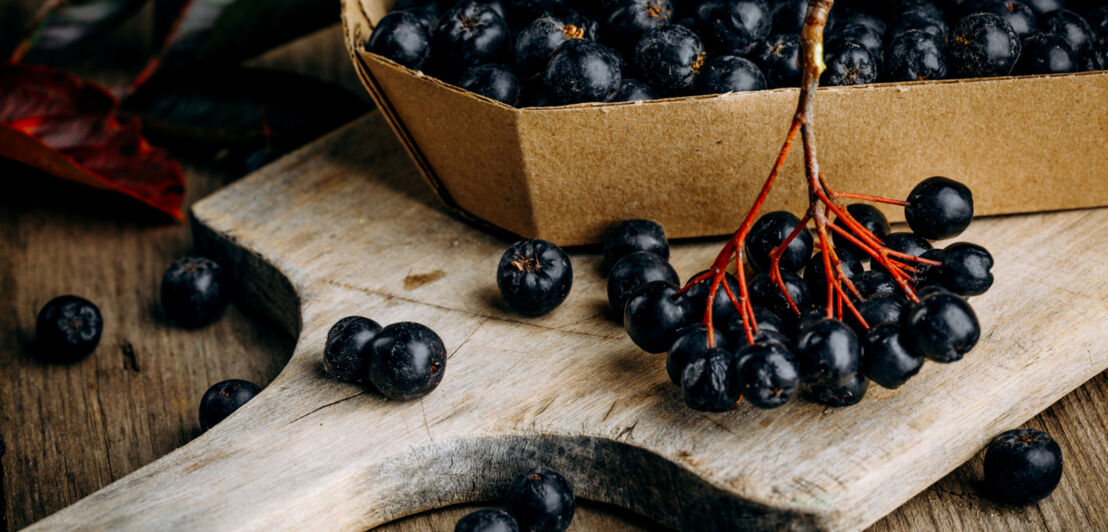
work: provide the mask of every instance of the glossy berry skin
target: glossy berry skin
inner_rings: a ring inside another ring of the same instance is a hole
[[[991,271],[994,261],[990,253],[983,247],[969,243],[955,243],[944,249],[939,283],[953,293],[964,296],[970,296],[984,294],[992,285],[994,280]]]
[[[494,9],[487,4],[471,1],[462,1],[444,14],[433,34],[432,41],[433,55],[431,59],[434,72],[447,81],[454,81],[469,68],[486,63],[499,63],[505,60],[509,51],[511,34],[508,25]]]
[[[569,481],[559,473],[543,467],[538,467],[518,475],[509,488],[507,495],[507,511],[515,517],[521,530],[537,532],[561,532],[569,527],[574,517],[576,506],[572,487]]]
[[[603,251],[606,264],[613,265],[625,256],[638,251],[653,253],[664,260],[669,260],[670,250],[663,226],[653,220],[637,219],[631,219],[619,223],[608,232],[603,245]]]
[[[919,257],[933,249],[932,245],[925,237],[921,236],[917,233],[901,232],[896,232],[888,234],[883,240],[883,243],[890,249],[899,252]]]
[[[625,256],[613,265],[609,274],[607,286],[607,295],[612,308],[622,313],[625,304],[630,295],[640,287],[651,281],[665,281],[676,284],[680,281],[673,268],[664,259],[650,252],[640,251]]]
[[[869,380],[859,373],[850,377],[845,384],[837,385],[816,384],[809,387],[806,395],[813,401],[830,407],[845,407],[854,405],[860,402],[864,397],[868,388]]]
[[[202,430],[206,431],[223,420],[258,394],[262,390],[257,384],[242,380],[232,379],[217,383],[209,388],[201,399],[199,410],[199,419]]]
[[[609,95],[619,87],[622,79],[619,57],[616,52],[596,42],[580,39],[571,39],[560,45],[548,62],[544,76],[544,84],[556,101],[562,104],[570,104],[605,101]]]
[[[496,509],[482,509],[471,512],[458,521],[453,532],[519,532],[519,527],[516,519],[506,512]]]
[[[692,309],[692,320],[698,322],[704,319],[711,282],[711,277],[691,286],[685,293],[684,298],[690,301]],[[724,328],[731,319],[738,314],[722,283],[717,290],[713,303],[713,323],[715,327]],[[737,299],[740,294],[738,281],[731,273],[725,273],[724,282],[730,289]],[[708,272],[705,270],[692,276],[690,280]]]
[[[925,359],[913,353],[903,344],[901,326],[897,323],[882,323],[871,328],[865,336],[863,342],[863,352],[860,368],[861,373],[874,382],[887,389],[896,389],[919,372]]]
[[[910,30],[894,37],[885,55],[885,76],[889,81],[900,82],[944,79],[947,75],[948,69],[944,45],[939,38],[920,30]]]
[[[425,396],[437,387],[445,374],[446,352],[442,340],[434,331],[423,325],[411,322],[401,322],[385,326],[371,342],[368,375],[375,388],[388,398],[396,400],[410,400]]]
[[[753,305],[765,307],[790,323],[795,321],[796,315],[778,286],[767,273],[760,273],[749,282],[748,292]],[[798,309],[802,311],[807,308],[812,300],[805,282],[798,275],[788,272],[782,272],[781,277],[790,296]]]
[[[859,340],[854,331],[843,322],[831,319],[823,319],[810,325],[801,331],[797,337],[795,355],[801,378],[805,383],[838,386],[846,385],[858,370],[861,356]]]
[[[830,35],[830,40],[828,44],[828,52],[834,52],[840,49],[847,43],[859,44],[869,51],[876,65],[881,67],[885,49],[883,35],[869,26],[861,24],[852,24],[842,27],[836,27],[834,33]]]
[[[738,362],[737,369],[742,395],[746,401],[758,408],[769,409],[780,407],[786,403],[795,395],[800,381],[797,369],[792,360],[792,356],[783,345],[776,342],[766,342],[747,346],[738,352]]]
[[[807,328],[815,323],[827,318],[826,308],[811,307],[802,311],[802,312],[795,320],[791,329],[794,339],[800,335]]]
[[[766,80],[761,70],[752,62],[743,58],[732,56],[720,56],[707,61],[697,81],[698,92],[702,94],[721,94],[735,92],[757,91],[767,88]]]
[[[630,102],[656,100],[658,96],[650,86],[638,80],[632,79],[623,79],[619,87],[608,98],[607,102]]]
[[[672,382],[680,387],[684,369],[693,358],[702,357],[709,350],[707,338],[707,328],[702,324],[696,323],[679,330],[676,335],[673,343],[667,353],[666,366],[667,372]],[[713,332],[716,347],[725,349],[729,349],[729,343],[726,336],[716,327]]]
[[[568,23],[552,16],[546,15],[536,19],[519,31],[514,44],[516,70],[523,79],[531,79],[541,78],[544,74],[550,58],[560,45],[571,39],[587,38],[584,29]]]
[[[630,337],[640,348],[649,353],[659,353],[666,352],[672,344],[678,330],[690,324],[693,312],[691,303],[685,297],[676,297],[679,287],[675,284],[662,281],[653,281],[639,288],[628,300],[625,306],[623,317],[624,327]]]
[[[458,80],[459,87],[513,107],[518,106],[520,102],[521,86],[520,81],[513,72],[503,65],[493,64],[486,64],[471,68]]]
[[[168,267],[163,276],[161,286],[161,304],[168,318],[175,323],[186,328],[198,328],[214,322],[223,312],[229,304],[229,297],[226,279],[220,266],[213,261],[200,257],[188,257],[175,262]]]
[[[804,272],[804,277],[811,299],[815,305],[822,306],[827,304],[827,288],[828,290],[826,271],[822,252],[814,254]],[[847,279],[851,280],[863,273],[864,268],[861,262],[849,251],[845,249],[837,249],[836,254],[840,260],[840,264]],[[849,288],[843,287],[849,294]]]
[[[1054,34],[1038,33],[1024,39],[1021,55],[1015,68],[1015,73],[1021,75],[1028,75],[1070,73],[1078,71],[1079,67],[1077,57],[1064,39]]]
[[[555,244],[539,239],[519,241],[507,249],[500,259],[497,272],[497,282],[501,295],[508,304],[522,314],[529,316],[539,316],[550,312],[564,301],[572,288],[573,276],[572,265],[568,256]]]
[[[914,233],[929,240],[939,240],[953,237],[963,232],[971,221],[974,210],[973,194],[966,185],[948,178],[935,176],[928,178],[916,185],[907,198],[908,205],[905,209],[905,216],[909,225]]]
[[[955,73],[963,77],[991,77],[1008,75],[1015,65],[1021,50],[1020,39],[1013,29],[1001,17],[988,13],[978,13],[966,17],[958,24],[949,44],[949,48]]]
[[[703,37],[713,55],[723,55],[746,56],[752,52],[759,41],[764,40],[769,34],[772,20],[767,2],[763,0],[734,0],[728,1],[708,0],[701,3],[695,14],[699,34]]]
[[[871,270],[863,272],[852,279],[852,281],[864,299],[868,299],[880,294],[895,293],[900,289],[895,280],[885,270]]]
[[[947,42],[950,30],[945,21],[940,17],[935,17],[921,10],[909,10],[901,13],[894,19],[892,24],[888,29],[887,33],[893,40],[909,31],[921,31],[934,37],[941,43]]]
[[[369,348],[372,341],[382,328],[377,322],[360,316],[350,316],[340,320],[332,326],[328,333],[324,355],[324,369],[331,377],[348,382],[362,382],[368,377]]]
[[[60,362],[71,362],[79,360],[92,353],[98,345],[103,331],[103,319],[97,306],[84,298],[71,295],[63,295],[50,300],[39,312],[36,322],[36,350],[44,359]]]
[[[905,345],[915,353],[939,362],[953,362],[959,360],[975,346],[980,336],[980,325],[974,312],[967,302],[958,295],[942,292],[935,292],[921,299],[920,303],[909,309],[903,318]]]
[[[1037,32],[1037,20],[1033,11],[1023,3],[1015,0],[978,0],[969,11],[969,13],[989,13],[999,16],[1007,22],[1020,39],[1025,39]]]
[[[603,33],[605,41],[610,43],[618,49],[627,52],[633,51],[639,40],[645,32],[672,23],[674,7],[671,0],[623,0],[616,3],[603,22]]]
[[[1032,429],[1017,429],[1005,432],[994,438],[987,448],[984,463],[984,481],[991,495],[1000,502],[1013,505],[1026,505],[1045,498],[1052,493],[1060,481],[1063,469],[1063,461],[1060,447],[1047,433]]]
[[[682,374],[682,388],[684,401],[689,408],[703,412],[726,412],[735,408],[741,396],[741,386],[735,366],[738,361],[734,353],[719,347],[700,353],[690,359]]]
[[[688,94],[693,91],[697,77],[700,73],[705,61],[705,53],[700,38],[689,29],[678,25],[668,25],[646,32],[636,46],[633,56],[633,61],[644,81],[663,96],[678,96]]]
[[[1063,9],[1054,12],[1043,20],[1042,27],[1044,32],[1057,35],[1064,38],[1076,55],[1080,56],[1086,52],[1095,38],[1092,29],[1086,20],[1076,13]]]
[[[877,62],[869,51],[863,45],[853,42],[847,42],[836,47],[827,62],[827,69],[823,75],[823,84],[830,86],[846,86],[867,84],[876,82],[878,77],[878,69]]]
[[[785,321],[775,313],[764,307],[755,306],[753,309],[755,322],[757,326],[758,336],[767,333],[776,333],[784,336],[789,332]],[[725,323],[719,327],[731,345],[740,346],[747,344],[745,328],[740,313],[734,312]],[[791,345],[791,341],[786,341],[785,345]]]
[[[435,27],[442,13],[440,6],[433,0],[398,0],[393,6],[392,12],[399,12],[404,11],[416,16],[424,27],[428,36]]]
[[[1045,15],[1064,8],[1065,6],[1065,0],[1025,0],[1024,3],[1034,12],[1036,16],[1041,18]]]
[[[385,57],[411,69],[420,69],[430,54],[431,44],[425,20],[412,13],[404,11],[397,11],[388,14],[379,21],[377,26],[372,33],[366,46],[368,51]]]
[[[769,88],[792,87],[799,87],[802,71],[799,65],[799,38],[797,34],[779,34],[770,36],[762,43],[756,47],[753,56],[765,75]]]
[[[882,293],[856,305],[858,311],[871,329],[877,325],[890,322],[899,323],[908,305],[908,300],[898,293]],[[866,333],[861,327],[855,327],[856,332],[861,336]],[[854,322],[855,318],[850,313],[850,322]]]
[[[927,264],[918,263],[914,266],[919,270],[916,272],[908,272],[911,278],[915,281],[917,289],[929,286],[938,282],[941,274],[941,266],[935,266]],[[928,250],[917,256],[927,259],[941,262],[944,251],[943,249],[936,248]]]
[[[762,216],[752,225],[746,241],[745,251],[751,266],[758,271],[768,271],[771,265],[770,254],[777,247],[796,229],[800,222],[798,217],[788,211],[775,211]],[[779,266],[782,272],[797,272],[807,264],[813,250],[813,238],[807,230],[803,230],[792,240],[780,259]]]
[[[877,208],[868,204],[859,203],[846,206],[847,212],[863,227],[879,239],[884,239],[891,231],[890,225],[885,215]],[[870,260],[870,256],[862,251],[851,242],[836,232],[832,237],[836,248],[844,248],[849,250],[855,257],[864,262]],[[834,224],[845,229],[847,225],[836,217]]]

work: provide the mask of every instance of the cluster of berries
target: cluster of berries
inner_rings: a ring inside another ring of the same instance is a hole
[[[367,43],[367,50],[510,106],[538,107],[593,102],[622,102],[701,94],[713,94],[800,86],[799,36],[808,0],[402,0],[379,22]],[[1087,71],[1108,69],[1108,7],[1101,2],[1072,2],[1074,10],[1066,10],[1064,0],[944,0],[839,0],[827,23],[826,69],[820,82],[824,85],[851,85],[937,79]]]
[[[507,511],[496,509],[484,509],[471,512],[458,521],[455,527],[455,532],[518,532],[522,531],[543,532],[562,532],[570,526],[576,510],[576,504],[571,483],[560,474],[544,467],[538,467],[518,475],[508,489],[507,500]]]

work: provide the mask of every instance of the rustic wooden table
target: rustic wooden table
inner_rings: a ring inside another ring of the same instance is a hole
[[[1,163],[6,189],[0,196],[0,433],[6,438],[8,451],[0,460],[0,530],[21,528],[64,507],[196,437],[199,431],[196,415],[198,399],[211,383],[228,378],[242,378],[265,384],[276,376],[292,351],[293,341],[275,325],[239,311],[235,305],[217,324],[198,331],[184,331],[166,324],[157,302],[158,282],[167,263],[190,252],[191,240],[186,225],[167,224],[141,215],[121,200],[68,185]],[[1108,529],[1102,509],[1108,508],[1108,437],[1108,376],[1101,374],[1027,424],[1054,434],[1063,449],[1067,468],[1059,489],[1045,501],[1025,508],[1002,508],[979,496],[980,455],[876,524],[874,530],[946,529],[951,530]],[[28,353],[36,312],[48,299],[63,293],[79,293],[99,304],[107,326],[99,350],[86,361],[69,366],[42,365]],[[330,29],[269,54],[254,63],[307,71],[357,89],[336,29]],[[620,509],[585,502],[575,521],[575,530],[657,529],[656,525]],[[451,530],[456,519],[479,504],[427,512],[381,527],[389,531]],[[217,163],[194,161],[187,166],[190,204],[232,179]]]

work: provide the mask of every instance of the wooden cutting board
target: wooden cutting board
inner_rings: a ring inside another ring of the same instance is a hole
[[[694,530],[751,528],[856,530],[869,525],[970,458],[996,433],[1020,424],[1108,366],[1108,279],[1102,255],[1108,244],[1108,209],[978,220],[961,239],[986,245],[996,257],[996,284],[989,293],[972,301],[984,328],[980,344],[962,361],[948,366],[928,362],[920,374],[896,392],[873,386],[862,404],[837,410],[798,400],[778,410],[763,411],[744,405],[729,414],[703,414],[687,409],[665,373],[664,356],[643,353],[633,345],[608,309],[598,253],[574,252],[575,285],[567,302],[547,317],[528,320],[509,311],[500,300],[494,277],[499,256],[511,240],[483,231],[442,210],[379,115],[373,114],[196,204],[193,211],[197,246],[234,270],[245,302],[264,310],[300,338],[287,368],[254,401],[191,443],[31,527],[36,531],[62,528],[192,530],[363,529],[410,514],[455,503],[499,498],[515,473],[539,463],[563,472],[574,484],[577,496],[617,504],[673,527]],[[449,360],[441,387],[422,400],[400,403],[322,376],[321,359],[327,330],[338,319],[356,313],[382,322],[419,321],[435,329],[447,344]],[[708,265],[720,242],[676,243],[672,261],[683,279]]]

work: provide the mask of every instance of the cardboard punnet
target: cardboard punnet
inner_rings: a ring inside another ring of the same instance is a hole
[[[629,103],[516,109],[457,88],[363,50],[375,23],[386,14],[392,0],[344,0],[343,17],[346,42],[360,77],[426,179],[446,205],[516,234],[572,245],[598,242],[613,223],[630,218],[651,218],[663,224],[671,238],[730,234],[738,226],[777,157],[797,102],[797,88]],[[976,214],[987,215],[1080,208],[1108,205],[1108,72],[1065,75],[939,81],[822,88],[817,96],[815,117],[820,165],[835,190],[903,198],[921,179],[939,174],[965,182],[974,191]],[[765,208],[803,212],[807,198],[798,143]],[[881,206],[892,221],[903,221],[903,209]]]

